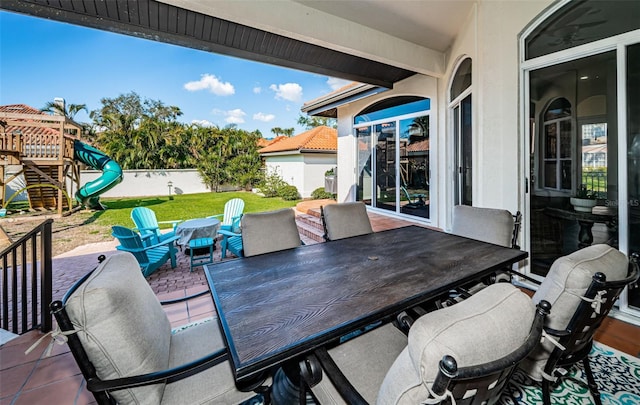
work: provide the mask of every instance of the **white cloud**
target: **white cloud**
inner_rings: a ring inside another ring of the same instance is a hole
[[[270,122],[274,120],[275,119],[275,115],[273,114],[267,114],[260,112],[253,115],[253,119],[259,121],[266,122]]]
[[[299,84],[295,83],[286,83],[284,84],[278,84],[280,85],[272,84],[269,88],[276,93],[275,99],[281,99],[296,102],[302,101],[303,89]]]
[[[185,84],[184,88],[189,91],[193,91],[208,90],[212,93],[219,96],[226,96],[233,95],[235,92],[234,86],[228,82],[221,82],[215,75],[207,74],[203,74],[199,81],[192,81]]]
[[[228,124],[241,124],[245,122],[244,117],[246,113],[240,109],[233,109],[235,110],[230,110],[225,112],[226,117],[225,120]]]
[[[207,120],[192,120],[191,123],[194,124],[200,125],[206,127],[210,127],[215,125],[215,124]]]
[[[327,83],[331,89],[335,91],[336,90],[343,87],[352,82],[352,81],[336,78],[330,77],[327,79]]]
[[[259,86],[257,86],[253,88],[253,93],[256,94],[260,94],[262,90],[263,89]]]

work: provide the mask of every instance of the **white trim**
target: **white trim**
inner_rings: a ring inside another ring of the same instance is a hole
[[[571,2],[571,0],[561,0],[551,4],[545,9],[535,18],[521,31],[519,35],[520,41],[520,51],[521,49],[520,61],[521,65],[525,60],[524,58],[526,49],[525,44],[525,40],[536,28],[550,17],[555,14],[558,10],[562,8],[567,4]]]
[[[636,30],[607,38],[549,54],[525,61],[521,62],[521,69],[533,70],[538,68],[547,67],[599,54],[617,49],[618,45],[630,45],[637,42],[640,35],[640,30]]]

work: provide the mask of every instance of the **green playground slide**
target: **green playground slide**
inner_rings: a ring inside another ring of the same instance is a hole
[[[98,149],[77,140],[74,143],[74,159],[83,163],[93,169],[102,171],[103,173],[100,177],[83,185],[75,194],[77,201],[91,209],[104,210],[105,208],[99,201],[99,196],[109,190],[122,181],[123,173],[120,165]]]

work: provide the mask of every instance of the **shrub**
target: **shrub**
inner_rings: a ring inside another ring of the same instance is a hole
[[[259,185],[261,191],[265,197],[273,197],[280,196],[280,189],[288,185],[277,172],[276,170],[267,170],[264,174],[264,178]]]
[[[334,195],[325,191],[324,187],[319,187],[312,192],[311,197],[313,199],[330,199],[334,198]]]
[[[278,192],[278,195],[285,200],[291,201],[294,200],[300,199],[300,195],[296,187],[292,185],[285,185],[280,188]]]

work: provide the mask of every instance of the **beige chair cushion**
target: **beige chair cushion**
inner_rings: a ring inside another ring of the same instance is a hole
[[[456,235],[508,247],[512,247],[512,240],[514,224],[514,219],[512,215],[508,210],[488,208],[482,208],[459,205],[454,207],[453,214],[453,222],[451,232]]]
[[[533,297],[533,302],[537,304],[541,300],[547,300],[552,306],[551,314],[546,319],[545,326],[554,329],[562,330],[566,328],[581,301],[580,297],[584,295],[592,280],[593,275],[598,272],[602,272],[608,281],[618,280],[626,277],[628,272],[628,259],[623,253],[607,245],[601,244],[590,246],[558,259],[554,262],[548,274]],[[534,380],[541,381],[541,373],[554,347],[551,343],[545,341],[520,365]]]
[[[407,337],[390,323],[348,341],[330,350],[329,354],[342,372],[364,398],[371,404],[375,403],[379,388],[391,364],[407,345]],[[323,375],[322,381],[312,389],[314,394],[322,405],[339,404],[346,404],[326,375]]]
[[[71,295],[66,304],[66,309],[88,356],[94,365],[98,376],[102,379],[111,379],[147,373],[168,368],[171,345],[170,324],[157,298],[144,278],[135,257],[129,253],[118,253],[107,258],[82,285]],[[112,394],[119,404],[159,404],[162,398],[165,384],[160,383],[149,386],[117,391]]]
[[[248,257],[271,252],[293,248],[301,245],[301,240],[298,231],[293,210],[289,208],[274,211],[244,214],[241,221],[243,247],[245,257]]]
[[[246,400],[256,395],[250,392],[241,392],[236,389],[230,366],[226,361],[202,372],[189,377],[166,385],[161,404],[165,405],[196,404],[236,404]],[[169,355],[169,367],[175,367],[197,359],[221,349],[225,347],[218,325],[216,318],[171,335],[171,349]]]
[[[400,354],[389,370],[380,389],[377,404],[415,404],[425,400],[428,395],[427,386],[431,386],[437,374],[439,363],[443,356],[448,354],[455,358],[459,367],[473,366],[502,358],[518,348],[526,341],[535,315],[535,307],[530,298],[512,285],[507,283],[498,283],[489,286],[461,303],[421,316],[412,326],[409,333],[407,349]]]
[[[347,203],[330,204],[323,207],[324,221],[328,240],[336,240],[359,235],[369,234],[373,232],[366,208],[365,204],[361,202],[351,202]]]

